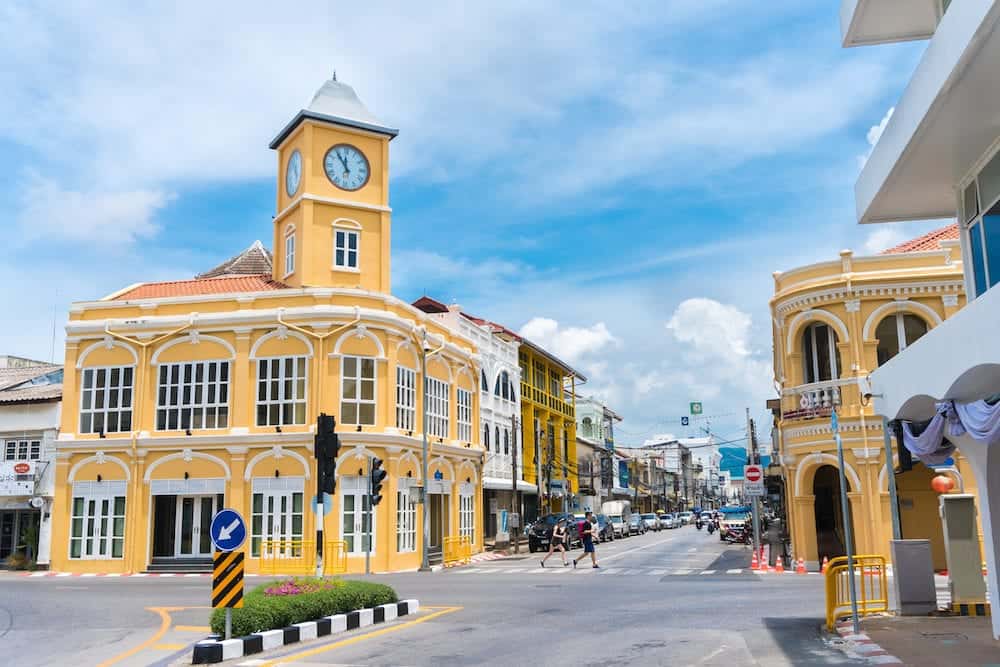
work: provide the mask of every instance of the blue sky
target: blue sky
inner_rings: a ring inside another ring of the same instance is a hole
[[[604,397],[625,419],[619,432],[626,443],[682,428],[676,422],[690,400],[702,400],[720,436],[739,435],[745,405],[763,420],[763,401],[772,395],[768,301],[773,271],[836,257],[841,247],[872,253],[933,227],[926,223],[861,228],[854,223],[853,184],[869,146],[869,133],[893,106],[922,52],[921,43],[848,50],[839,47],[838,2],[685,0],[629,3],[625,10],[598,2],[507,2],[489,9],[476,3],[210,3],[59,3],[59,8],[15,1],[0,8],[0,128],[1,196],[7,205],[11,246],[0,272],[0,307],[14,324],[0,333],[0,351],[49,359],[53,313],[60,326],[70,301],[96,298],[135,281],[186,278],[261,239],[268,243],[276,182],[270,139],[335,69],[377,116],[401,133],[392,144],[393,292],[409,300],[425,292],[522,331],[570,361],[591,379],[582,391]]]

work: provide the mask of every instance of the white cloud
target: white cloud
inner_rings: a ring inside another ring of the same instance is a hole
[[[884,131],[894,112],[895,106],[889,108],[879,123],[870,127],[866,135],[866,138],[869,145],[869,149],[865,155],[858,157],[859,167],[863,168],[867,162]]]
[[[533,317],[518,331],[521,335],[551,352],[568,363],[574,363],[585,357],[604,350],[610,346],[616,346],[620,342],[607,328],[604,322],[599,322],[589,327],[561,327],[556,320],[543,317]]]
[[[52,180],[35,176],[30,178],[23,188],[20,214],[18,220],[21,240],[28,243],[36,241],[100,243],[105,247],[109,245],[128,245],[138,239],[151,237],[159,230],[154,221],[155,213],[170,201],[171,196],[159,190],[89,191],[68,190]]]
[[[878,254],[887,249],[903,242],[907,238],[900,228],[887,225],[881,225],[871,232],[864,241],[863,248],[865,253],[871,255]]]

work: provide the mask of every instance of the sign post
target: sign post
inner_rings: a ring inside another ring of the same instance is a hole
[[[860,633],[854,566],[852,518],[848,499],[844,457],[842,440],[839,431],[839,418],[835,409],[831,414],[831,427],[837,447],[838,465],[842,517],[843,515],[846,555],[848,562],[848,574],[849,590],[852,613],[853,631],[855,635]],[[889,475],[893,474],[889,459]]]
[[[247,535],[246,524],[242,516],[234,510],[226,508],[219,511],[212,520],[210,534],[215,549],[213,563],[212,608],[225,608],[225,640],[231,639],[231,609],[243,607],[244,553],[241,549],[245,542]]]

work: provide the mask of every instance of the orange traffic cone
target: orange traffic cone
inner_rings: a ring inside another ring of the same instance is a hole
[[[805,564],[804,559],[800,557],[797,561],[796,570],[796,574],[806,574],[807,572]]]
[[[781,556],[779,554],[776,561],[776,565],[774,571],[778,573],[783,573],[784,569]]]
[[[828,565],[828,561],[830,560],[825,555],[822,561],[821,568],[820,572],[824,574],[826,573]]]
[[[753,551],[750,567],[751,571],[755,571],[759,569],[759,562],[758,557],[756,551]]]

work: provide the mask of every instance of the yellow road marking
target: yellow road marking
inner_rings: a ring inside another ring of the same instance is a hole
[[[146,609],[159,615],[161,620],[159,628],[151,638],[127,651],[99,664],[98,667],[107,667],[130,657],[156,643],[166,634],[171,624],[170,612],[183,610],[186,607],[147,607]]]
[[[155,650],[160,650],[175,651],[183,649],[187,647],[187,644],[169,643],[161,643],[155,644],[152,648]]]
[[[210,626],[179,625],[174,625],[172,629],[177,631],[186,632],[210,632],[211,629]]]
[[[453,607],[426,607],[422,609],[435,609],[439,610],[426,616],[396,625],[389,626],[384,628],[311,649],[284,656],[272,661],[260,663],[257,667],[271,667],[320,654],[331,650],[360,642],[367,639],[398,631],[433,619],[444,615],[462,610],[464,607],[457,606]]]

